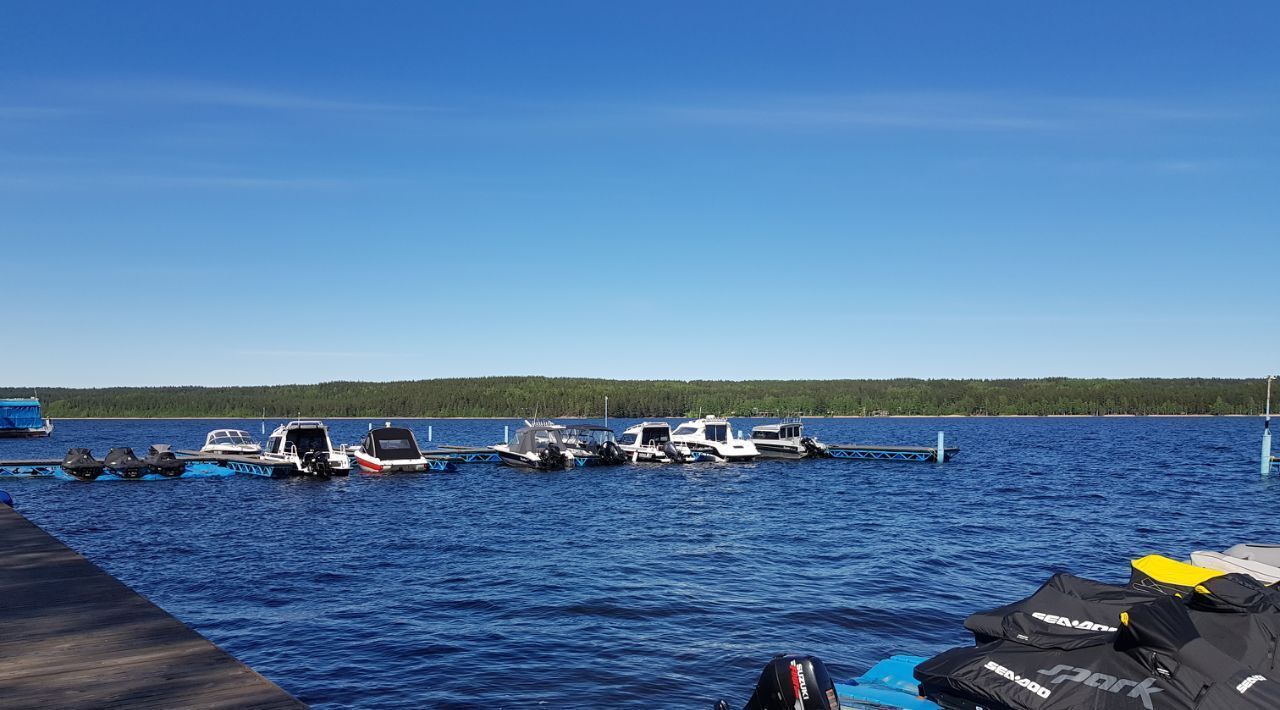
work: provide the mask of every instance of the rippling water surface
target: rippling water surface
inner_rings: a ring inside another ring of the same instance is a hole
[[[1129,558],[1157,550],[1181,556],[1192,549],[1221,549],[1240,541],[1280,541],[1274,518],[1280,485],[1258,477],[1259,421],[1245,418],[965,419],[809,420],[807,431],[825,441],[931,445],[940,427],[963,452],[948,465],[830,460],[727,465],[633,466],[535,474],[487,464],[462,466],[460,472],[311,481],[250,478],[85,483],[42,479],[1,480],[24,514],[283,687],[317,707],[559,707],[707,709],[717,696],[744,702],[761,666],[774,652],[806,651],[823,657],[839,679],[851,677],[890,652],[930,654],[967,641],[960,622],[969,612],[1024,596],[1057,569],[1122,582]],[[67,421],[46,440],[0,440],[0,459],[59,457],[70,446],[91,446],[99,456],[114,445],[198,447],[206,431],[231,425],[259,432],[259,421]],[[501,440],[503,420],[409,421],[422,442],[432,424],[436,442],[475,445]],[[334,441],[357,442],[368,422],[333,421]]]

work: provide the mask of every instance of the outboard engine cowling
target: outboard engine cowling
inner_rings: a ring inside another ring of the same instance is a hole
[[[146,471],[146,465],[142,460],[138,459],[131,448],[127,447],[111,448],[103,462],[105,467],[114,473],[128,479],[134,479],[141,478]]]
[[[547,470],[565,468],[565,459],[562,450],[557,444],[552,443],[547,445],[540,455],[540,468]]]
[[[780,655],[774,657],[766,666],[761,674],[755,690],[743,710],[839,710],[840,706],[834,683],[821,660],[814,656]],[[721,700],[715,710],[729,710],[728,704]]]
[[[668,440],[663,449],[664,453],[672,462],[681,463],[685,463],[685,458],[676,445],[672,442]]]
[[[103,463],[93,458],[91,450],[86,448],[70,448],[64,458],[61,467],[67,473],[78,479],[87,480],[93,480],[99,477],[103,472]]]
[[[626,460],[626,456],[618,444],[612,441],[606,441],[600,448],[600,455],[604,462],[608,464],[623,464]]]

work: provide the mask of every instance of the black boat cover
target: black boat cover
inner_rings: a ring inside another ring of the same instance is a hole
[[[385,427],[383,428],[370,430],[362,444],[364,451],[380,460],[392,461],[397,460],[409,460],[421,458],[421,454],[413,434],[409,429],[396,427]]]
[[[1143,599],[1132,590],[1065,575],[1057,575],[1025,601],[972,616],[965,624],[985,643],[948,651],[919,665],[915,671],[923,692],[945,708],[1028,709],[1163,710],[1280,708],[1276,687],[1276,643],[1280,636],[1280,611],[1276,592],[1243,575],[1229,575],[1208,580],[1185,599],[1157,594]]]

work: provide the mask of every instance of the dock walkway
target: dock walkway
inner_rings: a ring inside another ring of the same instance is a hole
[[[0,504],[0,538],[6,545],[0,560],[0,702],[4,707],[79,708],[306,708],[302,703],[8,507]]]

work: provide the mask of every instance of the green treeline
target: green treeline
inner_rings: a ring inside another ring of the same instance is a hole
[[[49,417],[257,417],[265,410],[267,417],[305,416],[544,417],[600,416],[606,395],[612,417],[679,417],[700,412],[736,416],[800,413],[814,415],[954,415],[1254,414],[1262,410],[1266,385],[1260,380],[1218,379],[1087,379],[927,380],[645,381],[534,377],[530,376],[440,379],[396,382],[333,382],[305,385],[230,387],[140,387],[89,389],[41,388],[37,391]],[[0,388],[1,397],[32,396],[32,388]]]

